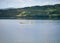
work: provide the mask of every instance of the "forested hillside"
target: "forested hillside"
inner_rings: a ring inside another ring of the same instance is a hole
[[[60,4],[54,4],[56,5],[51,5],[39,6],[35,6],[22,8],[16,8],[4,9],[0,9],[0,19],[60,19]]]

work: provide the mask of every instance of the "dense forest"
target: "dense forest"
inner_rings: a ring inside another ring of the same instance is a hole
[[[4,9],[0,9],[0,19],[60,19],[60,4],[56,4],[54,5],[50,5],[38,6],[34,6],[21,8],[12,8]]]

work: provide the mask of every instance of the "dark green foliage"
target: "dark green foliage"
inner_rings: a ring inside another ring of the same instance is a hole
[[[10,9],[3,9],[5,10],[0,9],[0,19],[60,19],[60,4],[55,4],[57,5],[51,5],[39,6],[35,6],[22,8]]]

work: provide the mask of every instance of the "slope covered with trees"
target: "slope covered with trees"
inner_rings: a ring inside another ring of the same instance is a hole
[[[22,8],[16,8],[12,9],[14,8],[6,9],[0,9],[0,19],[60,19],[60,4],[54,4],[56,5],[51,5],[39,6],[35,6]]]

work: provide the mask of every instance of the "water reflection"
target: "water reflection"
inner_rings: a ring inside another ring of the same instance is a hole
[[[3,33],[3,38],[2,39],[4,40],[0,42],[2,43],[60,43],[60,31],[59,33],[60,29],[60,20],[0,20],[0,32]],[[27,22],[24,24],[25,23],[21,24],[19,23],[21,22]],[[29,24],[30,22],[34,22],[34,24]]]

